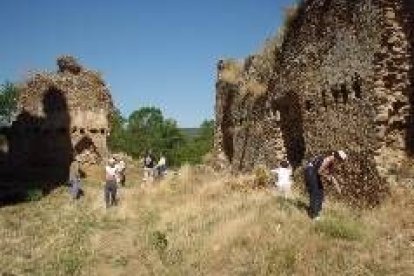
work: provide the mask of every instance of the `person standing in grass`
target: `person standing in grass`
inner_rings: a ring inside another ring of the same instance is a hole
[[[284,197],[287,198],[291,195],[291,191],[292,179],[291,180],[292,174],[292,169],[288,161],[284,160],[280,162],[280,167],[271,171],[272,173],[276,175],[277,179],[276,180],[276,186],[279,191],[283,193]]]
[[[125,173],[126,167],[125,162],[121,159],[117,160],[115,161],[117,161],[115,166],[117,171],[117,184],[119,184],[124,187],[125,185],[126,178]]]
[[[116,205],[117,183],[116,181],[117,177],[117,169],[115,165],[116,162],[114,158],[110,158],[106,167],[105,168],[105,182],[104,193],[106,208],[108,208],[111,206]]]
[[[161,156],[156,166],[157,174],[157,176],[161,177],[165,175],[167,167],[166,169],[166,159],[162,153]]]
[[[319,220],[320,216],[320,212],[322,209],[322,205],[324,198],[324,188],[321,179],[323,177],[329,180],[335,187],[339,193],[341,192],[340,188],[336,179],[333,175],[334,166],[339,162],[343,162],[348,158],[345,152],[341,150],[338,150],[327,156],[318,156],[314,158],[306,165],[304,173],[305,173],[305,180],[310,199],[309,210],[309,214],[312,219]]]
[[[70,165],[69,174],[70,193],[73,200],[79,199],[81,195],[81,190],[80,171],[80,167],[79,162],[77,157],[75,157]]]
[[[153,179],[154,171],[154,167],[155,159],[150,150],[145,156],[144,159],[144,180],[146,181],[151,180]]]

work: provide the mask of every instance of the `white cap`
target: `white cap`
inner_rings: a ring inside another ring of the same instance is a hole
[[[347,154],[342,150],[338,150],[337,152],[340,157],[342,160],[346,160],[347,158]]]

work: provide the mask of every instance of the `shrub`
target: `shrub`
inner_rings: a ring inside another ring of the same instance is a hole
[[[270,185],[272,177],[269,171],[265,166],[261,165],[260,165],[254,168],[254,187],[257,188],[263,188],[269,185]]]
[[[166,249],[168,245],[168,242],[166,234],[160,231],[154,231],[151,235],[151,243],[154,248],[160,253],[163,253]]]

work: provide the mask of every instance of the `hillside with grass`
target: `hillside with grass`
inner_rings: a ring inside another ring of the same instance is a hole
[[[358,210],[334,201],[328,196],[322,221],[311,221],[306,214],[307,199],[297,191],[291,199],[280,198],[272,187],[255,188],[254,175],[232,176],[222,173],[217,173],[204,166],[184,166],[179,171],[153,183],[142,182],[138,170],[130,171],[126,187],[120,189],[118,206],[105,210],[103,198],[103,189],[99,181],[86,180],[83,185],[85,196],[76,202],[71,201],[67,189],[63,186],[42,199],[0,209],[0,227],[2,235],[0,242],[0,272],[4,275],[411,275],[414,270],[414,193],[412,189],[395,187],[389,200],[374,210]]]

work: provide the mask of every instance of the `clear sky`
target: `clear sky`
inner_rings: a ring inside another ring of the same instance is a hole
[[[274,34],[282,21],[284,8],[294,2],[294,0],[156,0],[149,1],[133,0],[0,0],[0,81],[22,81],[29,70],[55,70],[55,58],[61,54],[70,54],[79,58],[81,63],[92,69],[101,71],[111,90],[115,102],[124,116],[143,106],[155,106],[161,108],[165,116],[176,119],[180,127],[196,127],[205,119],[213,119],[215,92],[216,62],[221,58],[242,58],[259,49],[266,38]]]

